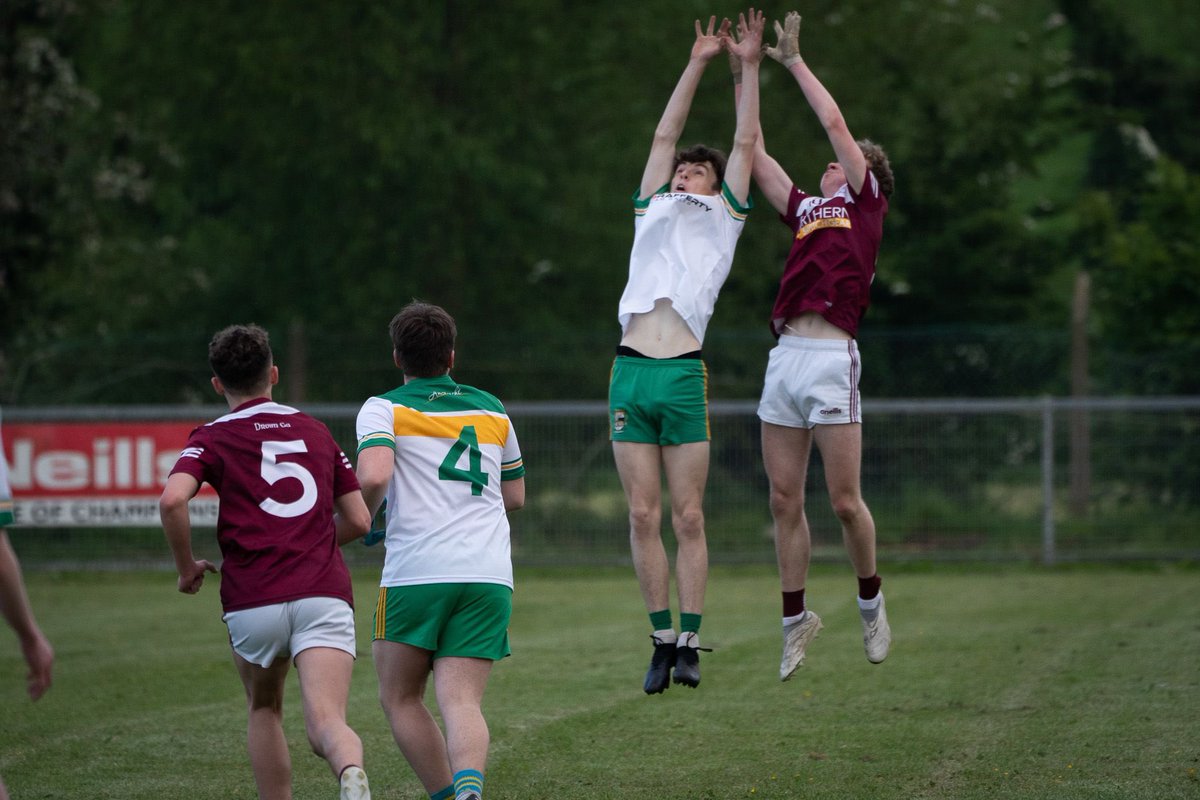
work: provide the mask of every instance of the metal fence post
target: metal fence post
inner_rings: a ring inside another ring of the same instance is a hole
[[[1054,402],[1052,397],[1045,397],[1042,406],[1042,456],[1041,460],[1043,505],[1042,545],[1043,555],[1042,559],[1044,564],[1053,565],[1056,559],[1054,517]]]

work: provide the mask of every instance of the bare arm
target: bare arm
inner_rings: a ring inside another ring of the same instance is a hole
[[[523,477],[517,479],[501,481],[501,491],[504,504],[505,510],[509,512],[518,510],[524,506],[525,498],[525,482]]]
[[[761,116],[757,117],[757,135],[755,139],[751,174],[760,191],[772,207],[780,214],[785,214],[793,182],[776,160],[767,153],[761,125]],[[742,61],[732,49],[730,55],[730,65],[734,83],[735,108],[741,108],[743,74],[742,69]],[[740,26],[738,32],[740,38],[741,30]]]
[[[699,20],[695,21],[696,39],[688,62],[671,96],[656,128],[649,156],[645,166],[639,190],[639,197],[648,197],[669,181],[677,145],[690,111],[691,105],[702,74],[709,61],[721,51],[721,36],[727,34],[730,24],[728,20],[723,21],[719,30],[715,31],[716,16],[710,18],[706,32],[702,30]]]
[[[739,14],[736,39],[728,36],[725,41],[732,58],[738,61],[738,89],[735,94],[737,109],[737,122],[734,138],[725,173],[725,183],[738,201],[745,204],[749,195],[749,184],[756,152],[756,146],[761,133],[759,114],[759,67],[762,56],[762,35],[764,24],[763,14],[751,8],[748,15]]]
[[[29,694],[33,700],[39,699],[52,684],[53,649],[37,624],[27,595],[19,562],[5,532],[0,528],[0,612],[17,635],[28,669],[27,682]]]
[[[395,452],[392,448],[384,446],[373,446],[359,451],[356,472],[362,491],[362,496],[369,515],[369,519],[373,519],[385,499],[395,462]]]
[[[866,159],[849,130],[837,104],[832,96],[806,64],[800,54],[798,41],[801,19],[800,15],[793,11],[786,16],[784,27],[775,22],[775,28],[778,39],[776,47],[767,49],[767,54],[785,66],[796,80],[826,133],[838,161],[841,165],[851,189],[857,193],[862,189],[868,168]]]
[[[362,537],[370,530],[372,518],[368,511],[361,491],[355,490],[344,494],[335,499],[335,509],[334,518],[337,541],[340,546]]]
[[[159,502],[161,523],[174,558],[178,574],[178,588],[180,592],[194,594],[200,591],[206,572],[217,572],[216,566],[206,560],[197,560],[192,552],[190,519],[188,509],[188,502],[199,490],[200,484],[193,476],[183,473],[175,473],[169,477]]]

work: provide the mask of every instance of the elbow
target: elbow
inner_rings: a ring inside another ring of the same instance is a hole
[[[166,519],[175,515],[181,511],[187,508],[187,498],[179,493],[167,490],[160,496],[159,503],[159,510],[160,518]]]
[[[733,148],[748,153],[754,152],[760,141],[760,137],[757,130],[750,131],[736,131],[733,142]]]
[[[361,511],[357,511],[345,520],[346,525],[353,538],[358,538],[366,535],[370,531],[372,520],[369,513],[364,505]]]
[[[848,128],[843,116],[838,108],[836,106],[826,111],[820,116],[820,122],[827,134],[835,134],[848,133]]]

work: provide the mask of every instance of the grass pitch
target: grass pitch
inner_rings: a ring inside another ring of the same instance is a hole
[[[484,705],[493,738],[486,787],[488,800],[614,798],[1063,798],[1200,798],[1200,570],[1182,568],[891,568],[884,567],[885,589],[895,642],[890,659],[875,667],[863,657],[850,568],[818,567],[809,583],[809,601],[827,625],[795,678],[784,685],[777,678],[780,638],[777,581],[771,567],[713,569],[703,627],[702,684],[696,691],[673,685],[663,696],[646,697],[639,688],[651,650],[647,622],[631,570],[518,570],[512,638],[514,656],[496,666]],[[14,798],[255,798],[244,747],[245,710],[221,624],[215,581],[194,598],[177,594],[169,573],[34,573],[27,576],[32,601],[57,653],[54,688],[36,705],[23,694],[23,664],[11,633],[0,634],[0,770]],[[360,649],[348,717],[364,741],[375,800],[425,797],[393,742],[378,705],[368,635],[376,575],[356,572]],[[285,711],[297,799],[336,797],[336,783],[306,746],[294,674]]]

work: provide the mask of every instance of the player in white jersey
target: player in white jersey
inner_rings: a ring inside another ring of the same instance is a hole
[[[481,797],[490,735],[480,707],[493,662],[510,654],[507,632],[513,583],[507,513],[524,504],[524,468],[515,432],[500,401],[484,391],[455,382],[448,374],[454,362],[455,322],[438,306],[415,302],[402,309],[390,323],[394,362],[404,373],[404,385],[367,401],[357,417],[358,475],[368,506],[374,514],[387,501],[385,545],[387,549],[376,611],[373,649],[382,703],[398,745],[432,799]],[[445,735],[424,703],[425,686],[431,672]]]
[[[706,369],[701,356],[702,341],[720,289],[727,276],[750,203],[749,188],[754,142],[758,128],[758,73],[763,17],[752,10],[739,18],[740,42],[731,40],[729,19],[718,28],[712,16],[705,31],[697,20],[690,58],[659,121],[634,204],[635,230],[627,284],[617,311],[623,332],[610,379],[609,420],[615,460],[629,508],[631,550],[636,573],[651,625],[654,650],[643,686],[646,694],[662,693],[671,681],[692,687],[699,684],[699,632],[707,581],[708,562],[702,503],[710,461]],[[737,126],[727,163],[720,151],[701,146],[675,151],[706,64],[726,49],[745,62],[745,91],[737,112]],[[675,571],[680,608],[680,634],[675,631],[670,608],[670,567],[661,532],[661,483],[664,472],[670,497],[672,526],[677,546]]]

